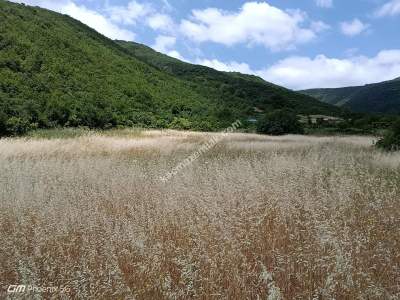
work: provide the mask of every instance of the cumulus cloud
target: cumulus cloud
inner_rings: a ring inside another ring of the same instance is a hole
[[[162,35],[157,37],[155,43],[152,47],[156,50],[163,53],[167,52],[167,50],[176,45],[176,38],[172,36],[164,36]]]
[[[376,16],[379,17],[392,16],[399,15],[400,13],[400,0],[392,0],[386,3],[378,9],[375,13]]]
[[[39,6],[45,8],[64,14],[66,14],[72,17],[93,28],[102,34],[112,39],[130,40],[134,40],[135,34],[131,31],[123,28],[116,24],[113,20],[108,17],[103,15],[96,11],[91,10],[87,8],[83,5],[77,5],[74,1],[68,0],[24,0],[22,1],[12,1],[15,2],[28,4],[26,5]]]
[[[245,63],[232,62],[226,63],[216,60],[198,60],[197,63],[209,66],[222,71],[236,71],[260,76],[266,80],[295,90],[324,87],[329,88],[358,85],[378,82],[395,78],[400,75],[400,49],[394,50],[386,50],[379,52],[375,57],[357,56],[343,59],[335,58],[331,58],[324,55],[319,55],[314,58],[294,56],[281,60],[266,69],[255,70]]]
[[[240,63],[233,61],[226,63],[220,61],[216,59],[198,59],[193,63],[206,66],[220,71],[231,72],[239,72],[245,74],[252,74],[256,73],[256,72],[252,70],[248,64],[244,63]]]
[[[131,1],[125,6],[107,6],[105,10],[108,14],[111,20],[115,22],[130,25],[135,24],[138,19],[143,17],[151,13],[152,9],[150,5],[140,3],[136,1]]]
[[[329,30],[331,27],[327,24],[321,21],[314,21],[316,22],[311,22],[310,27],[313,31],[317,33],[327,30]]]
[[[318,7],[325,8],[329,8],[333,7],[333,0],[315,0],[315,2]]]
[[[163,13],[158,12],[156,8],[152,4],[146,3],[142,3],[134,0],[129,2],[126,6],[107,6],[106,10],[111,20],[119,24],[132,25],[136,24],[139,20],[143,25],[147,25],[155,31],[168,32],[170,33],[175,31],[176,26],[173,20],[170,15]],[[163,1],[164,8],[170,11],[171,7],[168,1]]]
[[[173,49],[175,47],[176,43],[176,37],[170,36],[161,35],[156,38],[155,43],[152,47],[154,49],[159,52],[163,53],[170,56],[181,60],[186,61],[178,51]]]
[[[78,20],[95,29],[99,32],[108,37],[112,39],[134,40],[135,34],[128,30],[122,28],[112,22],[104,16],[94,11],[88,9],[83,6],[79,6],[72,2],[69,3],[69,4],[63,7],[61,12],[65,14],[69,15]]]
[[[342,33],[348,36],[355,36],[360,34],[368,29],[370,25],[369,24],[365,24],[358,19],[354,19],[354,20],[347,22],[342,22],[340,25]]]
[[[182,56],[177,50],[171,50],[166,54],[169,56],[180,60],[186,62],[190,62]]]
[[[314,58],[302,57],[291,57],[280,61],[269,68],[260,72],[260,75],[267,80],[296,89],[303,89],[321,87],[337,87],[368,84],[392,79],[400,75],[400,50],[385,50],[378,53],[375,57],[369,58],[364,56],[360,56],[344,59],[331,58],[321,55]]]
[[[74,18],[93,28],[104,35],[112,39],[131,40],[135,40],[135,34],[130,30],[123,27],[135,25],[139,22],[150,27],[156,31],[173,32],[176,25],[170,16],[166,14],[158,13],[154,7],[147,2],[141,2],[134,0],[128,2],[125,6],[117,5],[109,5],[108,3],[98,11],[91,10],[83,5],[78,5],[76,0],[11,0],[14,2],[21,3],[25,3],[29,5],[43,7],[61,13],[69,15]],[[164,0],[164,7],[170,7],[169,2]]]
[[[190,39],[197,42],[204,42],[209,41],[230,46],[241,43],[252,44],[260,44],[272,50],[278,50],[294,48],[297,44],[306,43],[312,40],[316,37],[316,32],[315,28],[305,26],[308,22],[306,14],[299,10],[284,11],[265,2],[249,2],[244,4],[238,12],[230,12],[215,8],[208,8],[204,10],[193,10],[190,18],[182,20],[180,27],[181,32]],[[318,29],[322,29],[320,25]]]
[[[158,30],[167,32],[171,32],[174,30],[175,26],[174,22],[170,16],[166,14],[163,14],[157,13],[155,14],[150,16],[147,20],[147,24],[154,30]]]

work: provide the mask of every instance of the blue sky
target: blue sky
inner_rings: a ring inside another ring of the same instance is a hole
[[[319,87],[334,87],[366,84],[400,77],[400,0],[278,0],[256,1],[224,0],[215,1],[207,0],[190,1],[186,0],[106,0],[102,1],[86,0],[27,0],[15,1],[43,7],[70,15],[113,39],[131,40],[148,45],[163,53],[194,63],[206,65],[221,70],[255,74],[269,81],[294,89],[301,89]]]

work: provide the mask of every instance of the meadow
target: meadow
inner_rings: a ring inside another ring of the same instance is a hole
[[[110,132],[73,132],[48,134],[44,131],[31,137],[0,139],[0,298],[53,299],[380,299],[400,299],[400,153],[385,153],[373,148],[374,138],[353,136],[343,137],[284,136],[276,137],[237,133],[228,134],[219,143],[167,180],[160,180],[177,165],[218,134],[170,131],[115,130]],[[41,287],[59,287],[58,291],[45,290],[18,295],[7,293],[9,284],[23,284]]]

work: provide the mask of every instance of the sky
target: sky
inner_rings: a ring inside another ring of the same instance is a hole
[[[400,76],[400,0],[268,0],[264,1],[214,0],[58,0],[23,0],[18,2],[50,9],[70,16],[81,21],[109,38],[133,41],[145,44],[161,52],[188,62],[204,65],[223,71],[235,71],[257,75],[268,81],[294,90],[361,85],[393,79]]]

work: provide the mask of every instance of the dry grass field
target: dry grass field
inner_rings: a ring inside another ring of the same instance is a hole
[[[0,139],[0,298],[53,299],[374,299],[400,299],[400,153],[386,154],[372,148],[373,139],[368,137],[317,137],[295,136],[273,137],[231,133],[213,148],[166,182],[159,179],[211,138],[212,134],[155,131],[141,132],[126,130],[112,133],[89,133],[69,138]],[[55,286],[66,290],[9,294],[6,288],[11,284],[22,284],[43,287]]]

